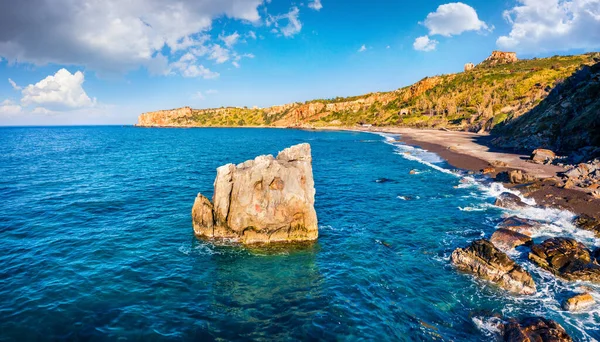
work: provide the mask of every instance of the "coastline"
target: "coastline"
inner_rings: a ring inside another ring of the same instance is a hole
[[[513,152],[497,150],[485,144],[489,141],[489,135],[466,132],[431,130],[422,130],[407,128],[382,128],[362,129],[358,128],[351,131],[376,133],[399,134],[402,142],[408,145],[418,147],[437,154],[449,164],[456,168],[478,173],[483,169],[492,167],[495,171],[487,173],[491,178],[495,178],[499,172],[514,170],[522,170],[538,178],[537,182],[517,185],[503,182],[504,187],[520,191],[525,197],[532,198],[540,206],[567,210],[577,215],[583,214],[599,218],[600,212],[600,199],[595,199],[584,191],[559,187],[551,179],[561,172],[565,172],[564,168],[554,165],[542,165],[528,162],[529,156]],[[500,167],[491,166],[496,161],[504,162],[506,166]]]

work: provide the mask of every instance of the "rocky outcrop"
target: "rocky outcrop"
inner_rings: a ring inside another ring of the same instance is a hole
[[[578,227],[578,228],[590,231],[594,233],[597,237],[600,237],[600,219],[587,215],[583,214],[576,217],[574,224]]]
[[[464,72],[467,72],[474,69],[475,67],[476,66],[472,63],[466,63],[464,67]]]
[[[166,110],[144,113],[139,116],[137,126],[148,127],[161,127],[178,126],[180,120],[187,118],[192,116],[192,109],[189,107],[177,108],[179,109]]]
[[[499,249],[504,251],[508,251],[520,246],[524,245],[528,246],[533,244],[531,237],[508,229],[500,228],[495,231],[492,235],[490,241]]]
[[[587,163],[581,163],[577,165],[571,165],[567,166],[567,171],[562,174],[562,180],[566,188],[579,188],[587,192],[591,195],[595,197],[594,193],[600,191],[600,159],[596,159]]]
[[[527,206],[527,204],[522,201],[520,197],[514,194],[508,192],[504,192],[498,196],[494,204],[496,206],[508,209],[515,210]]]
[[[218,168],[212,203],[200,193],[196,199],[192,212],[194,231],[198,237],[232,239],[245,244],[312,241],[316,240],[318,236],[317,216],[314,207],[315,190],[312,169],[312,161],[310,145],[300,144],[284,150],[275,158],[271,155],[258,157],[237,165],[229,164]]]
[[[452,253],[451,260],[456,267],[463,271],[471,273],[483,279],[490,281],[507,290],[519,294],[530,295],[536,293],[536,286],[530,274],[487,240],[483,239],[475,241],[468,247],[464,249],[458,248]]]
[[[493,51],[491,55],[482,62],[483,65],[492,66],[494,66],[500,64],[506,64],[513,63],[518,61],[517,55],[515,52],[511,52]]]
[[[571,342],[572,339],[561,325],[555,321],[538,317],[530,317],[519,320],[512,319],[501,325],[500,330],[504,341],[509,342]]]
[[[511,216],[503,220],[498,226],[499,229],[505,229],[513,231],[530,237],[536,233],[541,229],[542,225],[539,221],[532,220],[520,218],[515,216]]]
[[[581,311],[586,309],[594,305],[595,301],[593,297],[588,293],[582,293],[584,294],[579,294],[572,297],[566,300],[563,304],[563,309],[567,311]]]
[[[531,161],[538,164],[551,164],[556,157],[556,155],[553,151],[546,149],[537,149],[532,152],[531,157]]]
[[[533,182],[537,180],[536,177],[520,170],[511,170],[509,171],[504,171],[497,174],[495,180],[501,182],[515,184],[524,184]]]
[[[593,260],[591,252],[581,243],[573,239],[561,237],[562,238],[551,238],[538,245],[533,246],[528,258],[539,266],[564,279],[572,281],[580,280],[600,283],[600,267],[596,260]]]

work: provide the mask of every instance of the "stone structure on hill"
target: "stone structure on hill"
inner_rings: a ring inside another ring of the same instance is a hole
[[[475,67],[476,66],[472,63],[466,63],[464,67],[464,71],[467,72],[474,69]]]
[[[315,192],[312,168],[311,148],[309,144],[301,144],[285,149],[275,159],[272,155],[261,156],[237,165],[229,164],[218,168],[214,188],[213,202],[199,193],[192,210],[194,232],[198,237],[231,239],[246,244],[315,241],[318,236],[318,227],[314,201]]]

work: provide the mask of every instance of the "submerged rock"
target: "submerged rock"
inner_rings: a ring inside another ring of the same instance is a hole
[[[579,294],[568,299],[563,303],[563,309],[567,311],[581,311],[586,309],[594,305],[595,301],[593,297],[588,293],[582,293],[584,294]]]
[[[519,246],[526,245],[532,245],[533,243],[531,237],[508,229],[500,228],[495,231],[492,236],[490,240],[497,248],[504,251],[508,251],[513,249]]]
[[[496,206],[513,210],[528,206],[527,205],[527,204],[523,202],[519,196],[513,194],[508,192],[504,192],[498,196],[494,204]]]
[[[541,267],[562,278],[573,281],[578,280],[600,283],[600,267],[595,259],[593,261],[591,253],[583,244],[573,239],[561,237],[559,238],[552,238],[545,241],[541,244],[533,246],[528,258]]]
[[[521,218],[516,216],[512,216],[505,219],[499,224],[498,223],[498,228],[508,229],[516,232],[530,237],[536,233],[541,227],[542,223],[538,221]]]
[[[512,319],[508,322],[502,325],[501,330],[503,336],[503,340],[509,342],[531,342],[535,341],[546,342],[570,342],[572,339],[561,325],[555,321],[539,317],[531,317],[520,320]]]
[[[474,274],[483,279],[490,281],[507,290],[514,293],[530,295],[536,293],[536,286],[530,274],[487,240],[483,239],[475,241],[468,247],[464,249],[458,248],[452,253],[451,260],[454,265],[461,270]]]
[[[314,207],[315,190],[312,169],[312,158],[309,144],[300,144],[284,150],[275,159],[272,155],[258,157],[238,165],[229,164],[218,168],[214,186],[213,203],[199,193],[192,211],[193,224],[195,234],[200,237],[233,239],[246,244],[282,242],[315,241],[318,236],[317,216]]]

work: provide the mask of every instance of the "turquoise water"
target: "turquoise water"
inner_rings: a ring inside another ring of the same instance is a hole
[[[531,298],[516,297],[455,271],[448,263],[452,250],[482,236],[490,236],[504,213],[491,205],[498,188],[454,171],[434,154],[391,143],[386,137],[362,133],[255,129],[141,129],[129,127],[59,127],[51,128],[0,128],[0,319],[0,340],[175,340],[421,340],[488,341],[490,337],[484,318],[496,314],[518,317],[539,314],[559,321],[577,340],[600,339],[599,312],[572,315],[559,310],[561,297],[578,285],[560,282],[526,262],[524,255],[516,255],[533,273],[541,293]],[[224,163],[245,161],[261,154],[274,154],[288,146],[306,141],[312,145],[320,239],[314,246],[260,250],[201,242],[193,236],[190,213],[197,192],[210,196],[216,168]],[[572,214],[547,209],[519,213],[523,216],[550,219],[545,235],[575,235],[588,244],[598,244],[594,238],[575,231],[568,222]]]

